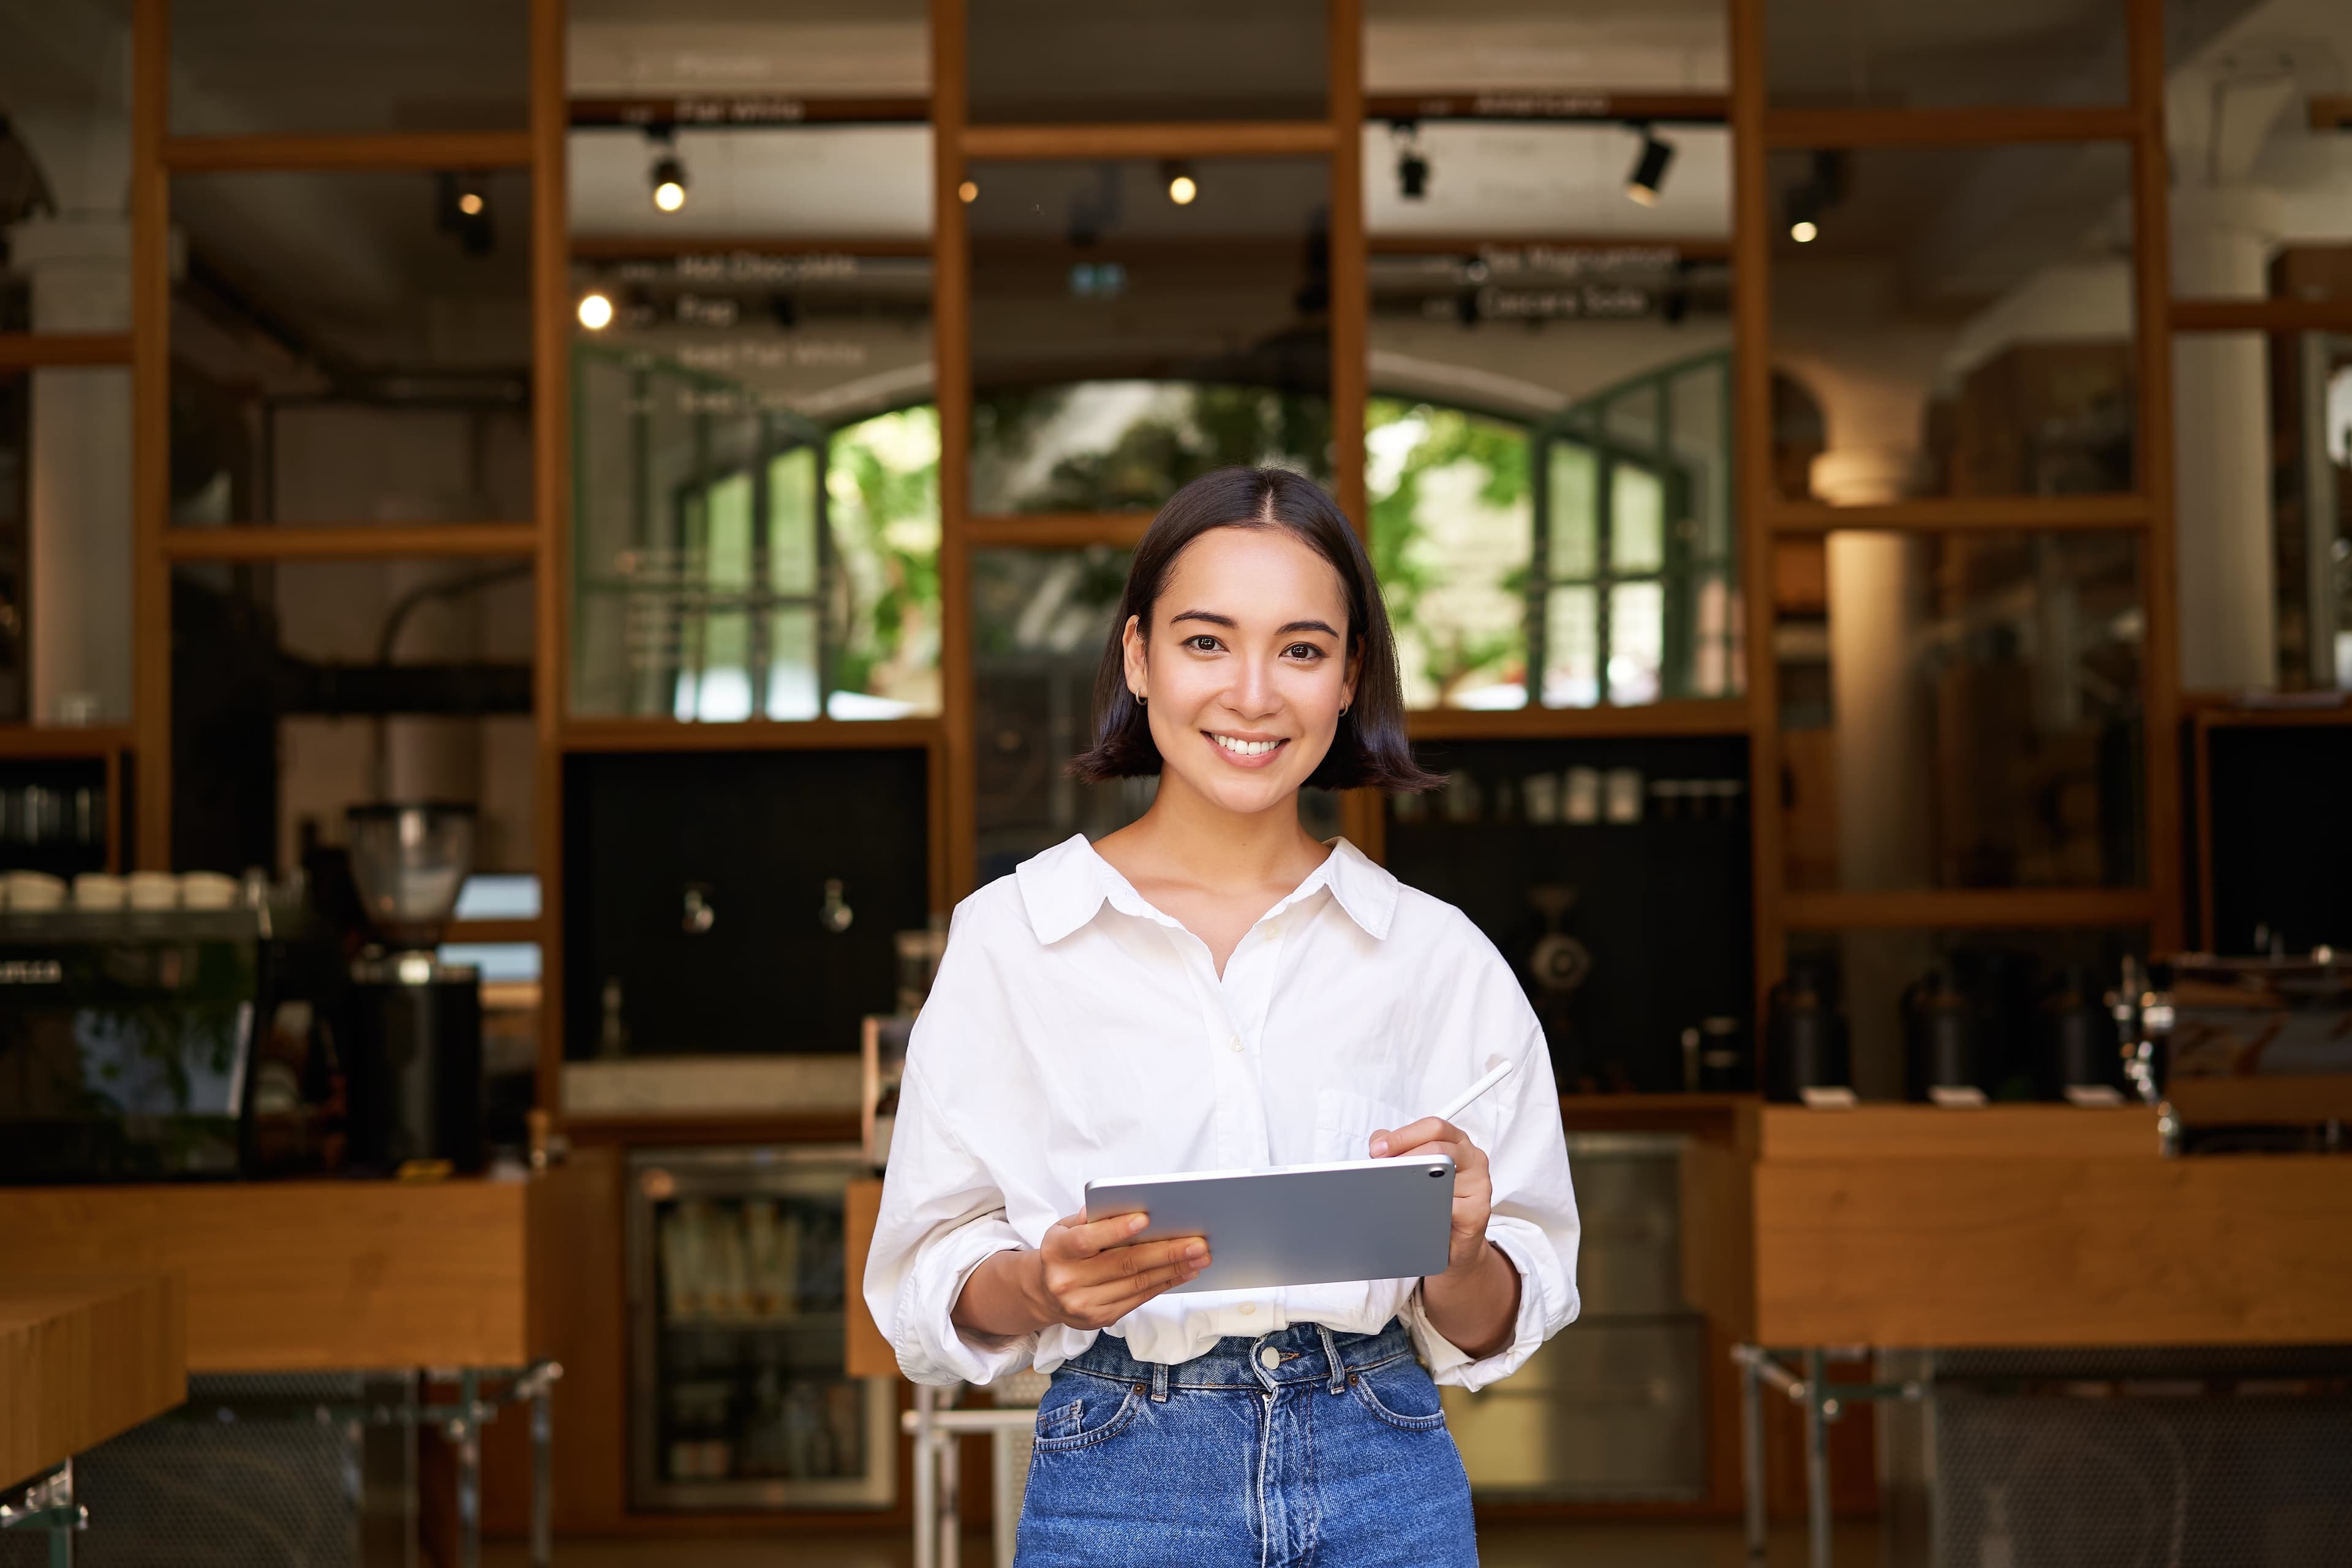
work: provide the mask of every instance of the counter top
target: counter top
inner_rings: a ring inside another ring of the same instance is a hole
[[[186,1367],[202,1373],[426,1366],[520,1366],[530,1361],[526,1281],[536,1183],[455,1180],[430,1184],[307,1181],[0,1189],[0,1225],[10,1278],[131,1270],[176,1274],[184,1282]]]
[[[1685,1148],[1683,1180],[1685,1289],[1727,1332],[1764,1345],[2045,1346],[2352,1342],[2352,1157],[2252,1154],[2165,1160],[2158,1152],[2152,1111],[2002,1105],[1969,1111],[1885,1105],[1835,1111],[1765,1105],[1740,1112],[1728,1141],[1695,1141]]]
[[[181,1404],[186,1395],[186,1297],[180,1279],[168,1274],[48,1275],[25,1271],[12,1254],[7,1277],[0,1279],[0,1485],[32,1479],[83,1451]]]

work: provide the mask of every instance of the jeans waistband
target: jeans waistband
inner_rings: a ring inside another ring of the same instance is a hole
[[[1141,1362],[1129,1354],[1125,1341],[1107,1332],[1061,1368],[1118,1382],[1143,1384],[1163,1399],[1167,1389],[1272,1389],[1293,1384],[1319,1383],[1338,1387],[1349,1373],[1364,1371],[1414,1353],[1411,1337],[1401,1320],[1393,1320],[1376,1334],[1334,1332],[1315,1322],[1300,1323],[1255,1338],[1225,1336],[1200,1355],[1176,1365]]]

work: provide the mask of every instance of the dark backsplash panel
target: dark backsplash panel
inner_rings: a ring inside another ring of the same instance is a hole
[[[1742,1051],[1750,1050],[1753,961],[1748,794],[1696,803],[1653,795],[1648,785],[1659,781],[1748,780],[1747,745],[1740,737],[1433,742],[1415,747],[1417,759],[1434,772],[1468,774],[1480,799],[1473,820],[1451,820],[1447,791],[1429,795],[1422,820],[1403,820],[1391,800],[1387,828],[1387,865],[1401,879],[1463,909],[1512,963],[1545,1023],[1562,1089],[1668,1091],[1685,1087],[1681,1033],[1709,1016],[1737,1018]],[[1633,824],[1537,823],[1528,820],[1525,782],[1531,774],[1562,774],[1570,767],[1639,770],[1643,783],[1642,820]],[[1591,972],[1575,990],[1559,999],[1533,984],[1528,961],[1548,923],[1528,891],[1546,885],[1574,888],[1576,899],[1559,926],[1590,950]]]
[[[894,932],[925,927],[929,915],[927,755],[919,749],[574,754],[564,763],[565,1048],[572,1060],[596,1058],[605,1029],[605,983],[618,980],[629,1056],[856,1051],[862,1016],[893,1011],[898,990]],[[852,922],[837,933],[824,925],[824,883],[840,879]],[[686,895],[697,887],[714,917],[701,933],[687,931]]]

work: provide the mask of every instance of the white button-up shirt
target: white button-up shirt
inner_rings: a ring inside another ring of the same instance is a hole
[[[1479,1078],[1494,1053],[1515,1058],[1516,1072],[1454,1120],[1489,1156],[1494,1196],[1487,1235],[1519,1271],[1520,1300],[1511,1341],[1494,1355],[1473,1360],[1431,1326],[1413,1279],[1161,1295],[1111,1325],[1136,1359],[1176,1364],[1205,1352],[1223,1335],[1255,1337],[1302,1321],[1367,1334],[1402,1316],[1437,1382],[1477,1388],[1508,1374],[1578,1313],[1575,1271],[1580,1232],[1553,1077],[1543,1032],[1510,968],[1460,910],[1402,884],[1342,839],[1318,869],[1244,934],[1220,976],[1204,942],[1147,901],[1081,837],[1074,837],[973,895],[957,910],[943,962],[912,1036],[864,1294],[908,1376],[920,1383],[983,1382],[1032,1366],[1049,1372],[1092,1343],[1096,1334],[1059,1325],[1010,1342],[961,1334],[950,1317],[967,1279],[994,1251],[1038,1247],[1055,1221],[1081,1210],[1087,1181],[1147,1173],[1257,1167],[1366,1158],[1370,1135],[1426,1115]]]

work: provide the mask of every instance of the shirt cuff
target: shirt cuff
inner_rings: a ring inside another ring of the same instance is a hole
[[[889,1336],[897,1350],[901,1371],[914,1383],[938,1384],[960,1382],[980,1384],[1030,1366],[1039,1339],[1035,1332],[1004,1340],[966,1334],[952,1322],[953,1310],[971,1276],[989,1257],[1024,1246],[1014,1229],[1000,1216],[975,1220],[939,1237],[923,1249],[898,1297],[895,1331]]]
[[[1520,1368],[1548,1338],[1577,1315],[1577,1294],[1560,1272],[1557,1252],[1540,1230],[1525,1221],[1507,1216],[1491,1218],[1486,1238],[1503,1252],[1520,1276],[1518,1304],[1510,1342],[1491,1355],[1475,1359],[1446,1339],[1430,1321],[1422,1290],[1417,1288],[1409,1298],[1404,1317],[1434,1383],[1475,1391],[1505,1378]]]

